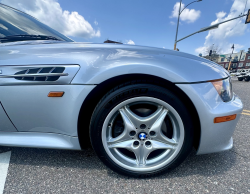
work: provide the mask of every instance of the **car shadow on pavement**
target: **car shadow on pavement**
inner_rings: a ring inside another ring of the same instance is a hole
[[[75,168],[91,172],[93,170],[100,170],[101,173],[104,173],[112,178],[127,179],[131,179],[130,177],[122,176],[105,167],[99,159],[91,148],[81,151],[59,150],[42,149],[28,148],[17,148],[1,147],[0,145],[0,153],[7,151],[12,151],[11,160],[10,165],[16,165],[25,167],[28,166],[35,166],[40,167],[44,166],[49,168],[66,169],[75,169]],[[178,167],[174,169],[168,173],[154,178],[159,179],[164,179],[178,177],[182,177],[196,175],[207,176],[211,176],[219,174],[223,174],[232,168],[236,163],[237,155],[231,151],[227,151],[219,153],[203,155],[196,155],[194,149],[186,160]]]

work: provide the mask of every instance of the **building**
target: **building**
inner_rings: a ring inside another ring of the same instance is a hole
[[[232,70],[236,72],[238,69],[242,69],[249,68],[250,66],[250,51],[246,52],[243,50],[239,51],[241,52],[230,54],[226,54],[220,55],[218,60],[217,63],[226,69],[228,69],[229,63],[231,59],[231,63],[230,70]]]
[[[250,48],[249,48],[247,53],[246,54],[246,58],[244,63],[244,67],[245,69],[249,69],[250,67]]]

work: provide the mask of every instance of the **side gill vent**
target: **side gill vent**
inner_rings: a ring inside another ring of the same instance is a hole
[[[61,76],[57,74],[63,73],[65,69],[65,67],[45,67],[41,68],[35,68],[23,70],[16,73],[14,74],[17,75],[22,75],[24,76],[16,77],[14,78],[18,80],[33,81],[55,81],[59,79],[60,77]]]

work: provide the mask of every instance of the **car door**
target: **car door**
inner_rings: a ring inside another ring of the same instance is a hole
[[[17,131],[15,127],[12,123],[5,111],[5,110],[1,102],[0,103],[0,132],[2,131],[13,132]],[[0,91],[1,93],[1,89]]]

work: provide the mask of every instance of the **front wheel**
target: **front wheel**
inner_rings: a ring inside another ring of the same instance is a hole
[[[243,77],[238,77],[238,81],[243,81]]]
[[[250,76],[248,76],[243,79],[247,82],[249,82],[250,80]]]
[[[92,145],[99,158],[109,167],[113,170],[119,173],[130,176],[151,176],[165,172],[179,165],[188,155],[192,149],[193,135],[193,127],[192,120],[188,111],[184,104],[177,96],[167,89],[158,86],[147,84],[135,84],[120,88],[107,94],[100,102],[97,106],[94,112],[91,120],[90,135]]]

